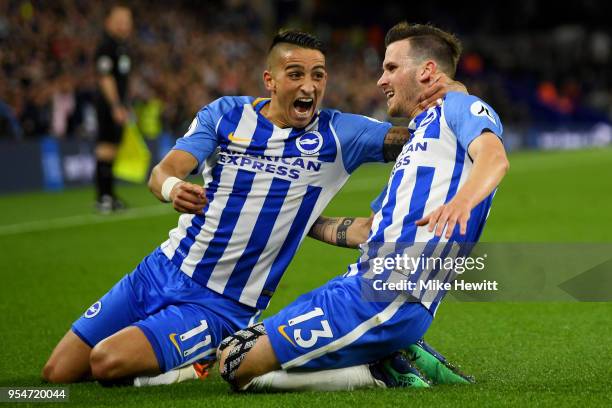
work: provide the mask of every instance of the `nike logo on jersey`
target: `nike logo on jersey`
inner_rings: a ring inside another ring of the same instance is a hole
[[[234,132],[230,132],[228,136],[228,138],[229,140],[237,143],[244,142],[249,142],[252,140],[249,138],[243,138],[234,136]]]

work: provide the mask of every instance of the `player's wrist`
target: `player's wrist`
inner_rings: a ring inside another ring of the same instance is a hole
[[[162,184],[161,190],[161,194],[164,201],[169,202],[173,201],[170,195],[170,194],[176,185],[184,181],[174,176],[169,176],[171,177],[166,178]]]
[[[466,208],[470,210],[473,208],[472,198],[470,196],[466,196],[458,194],[451,200],[460,207]]]

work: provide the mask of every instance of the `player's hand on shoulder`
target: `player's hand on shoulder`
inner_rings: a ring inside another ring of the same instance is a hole
[[[208,202],[206,197],[205,190],[202,186],[184,181],[176,184],[171,191],[169,195],[174,208],[179,212],[193,214],[202,214],[204,208]]]
[[[458,81],[454,80],[448,80],[450,81],[448,85],[448,92],[458,92],[460,93],[469,94],[468,90],[464,84]]]
[[[459,92],[467,94],[468,92],[466,87],[462,83],[449,78],[446,74],[440,72],[434,76],[434,78],[430,84],[419,96],[419,108],[426,110],[439,104],[441,99],[449,92]]]
[[[440,237],[446,229],[445,237],[449,240],[454,230],[456,225],[460,224],[460,234],[465,235],[467,231],[467,224],[470,217],[472,207],[469,202],[456,197],[446,204],[442,205],[427,215],[416,222],[416,226],[428,226],[429,233],[435,231],[435,236]]]

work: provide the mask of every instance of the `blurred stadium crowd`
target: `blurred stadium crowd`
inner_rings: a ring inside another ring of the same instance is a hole
[[[134,68],[130,81],[132,106],[143,134],[153,137],[163,131],[180,136],[200,107],[222,95],[264,95],[261,78],[263,58],[271,36],[278,26],[299,27],[316,32],[328,45],[329,82],[325,106],[385,118],[385,101],[374,83],[380,72],[385,30],[400,19],[418,22],[431,22],[456,32],[465,48],[458,75],[472,93],[482,97],[498,110],[505,123],[520,128],[539,123],[564,124],[610,122],[612,115],[612,34],[600,2],[585,1],[574,21],[552,21],[544,19],[549,9],[524,0],[513,1],[511,7],[478,3],[474,6],[457,5],[443,12],[430,4],[421,6],[419,13],[410,13],[399,5],[386,7],[378,14],[374,8],[357,10],[348,2],[272,0],[245,1],[235,0],[205,2],[187,1],[172,2],[136,0],[125,3],[133,10],[136,29],[130,41]],[[101,1],[71,0],[0,0],[0,139],[29,139],[51,134],[59,138],[92,138],[97,127],[93,103],[96,81],[93,58],[109,5]],[[457,12],[472,16],[460,24]]]

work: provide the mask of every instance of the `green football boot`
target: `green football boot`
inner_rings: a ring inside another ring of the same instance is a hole
[[[421,388],[425,388],[430,387],[428,380],[423,376],[401,352],[397,352],[388,357],[370,365],[369,368],[373,377],[385,384],[387,388],[404,388],[408,387]]]
[[[456,367],[447,361],[445,357],[431,347],[422,339],[408,347],[405,351],[407,356],[421,372],[435,384],[471,384],[476,382],[473,376],[469,376],[463,373]]]

